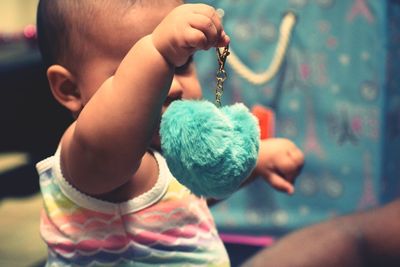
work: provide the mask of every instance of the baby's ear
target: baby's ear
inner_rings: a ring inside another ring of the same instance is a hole
[[[74,76],[69,70],[64,67],[60,65],[53,65],[48,68],[47,72],[47,76],[53,96],[55,97],[57,101],[68,109],[74,114],[78,114],[83,106],[80,92],[76,83],[76,80]]]

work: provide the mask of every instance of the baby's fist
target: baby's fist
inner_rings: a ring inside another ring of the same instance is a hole
[[[169,63],[177,67],[185,64],[190,56],[197,50],[206,50],[212,47],[220,47],[229,44],[229,38],[225,33],[222,26],[220,17],[214,8],[208,5],[202,4],[185,4],[177,7],[170,12],[155,29],[152,34],[153,43],[155,47]]]
[[[263,177],[271,186],[280,191],[290,194],[294,193],[294,183],[302,168],[304,163],[304,154],[294,143],[287,139],[283,138],[273,138],[269,139],[261,140],[260,147],[259,156],[255,170],[256,174]]]

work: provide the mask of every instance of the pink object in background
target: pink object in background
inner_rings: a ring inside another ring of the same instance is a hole
[[[265,247],[270,246],[275,242],[274,238],[267,236],[253,236],[247,235],[229,234],[221,233],[220,236],[224,243],[245,245],[256,246]]]

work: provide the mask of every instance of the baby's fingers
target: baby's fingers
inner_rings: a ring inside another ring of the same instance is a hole
[[[220,25],[216,25],[214,21],[210,18],[201,14],[197,14],[192,17],[189,23],[193,30],[201,32],[203,36],[202,36],[201,40],[191,40],[192,44],[197,46],[195,47],[206,50],[216,45],[220,37],[221,30]],[[196,35],[201,36],[200,33]]]
[[[294,193],[294,187],[292,183],[286,180],[276,173],[272,173],[272,171],[268,176],[267,181],[272,187],[282,192],[284,192],[291,195],[292,194]]]
[[[195,11],[195,16],[192,17],[189,23],[192,27],[199,30],[204,33],[207,39],[206,44],[201,48],[206,50],[212,47],[220,46],[225,46],[229,43],[229,39],[225,32],[224,32],[220,16],[216,10],[211,6],[206,5],[202,4],[193,4],[197,7]]]
[[[224,30],[221,34],[221,36],[218,41],[216,45],[216,47],[223,47],[227,46],[230,42],[230,39],[228,35],[227,36]]]
[[[298,176],[302,169],[304,164],[304,156],[303,152],[299,149],[297,148],[291,149],[293,150],[288,151],[288,161],[289,161],[287,165],[285,176],[286,179],[292,182],[294,182],[295,178]]]
[[[186,29],[186,35],[185,33],[186,38],[184,46],[185,48],[189,48],[193,49],[193,52],[200,49],[207,50],[211,47],[223,47],[229,44],[230,40],[228,36],[227,36],[224,31],[222,36],[218,37],[215,35],[210,35],[210,31],[205,32],[195,28],[190,27]]]

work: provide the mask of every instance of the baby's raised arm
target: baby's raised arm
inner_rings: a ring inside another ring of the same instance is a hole
[[[168,93],[174,73],[174,68],[183,65],[195,51],[212,47],[226,45],[229,41],[222,28],[220,20],[214,8],[201,4],[189,4],[176,7],[164,18],[151,34],[144,36],[136,42],[121,62],[115,74],[103,83],[83,109],[76,122],[66,132],[62,141],[62,166],[64,174],[68,180],[80,190],[93,195],[107,193],[117,188],[131,179],[140,166],[154,132],[158,126],[163,103]]]

